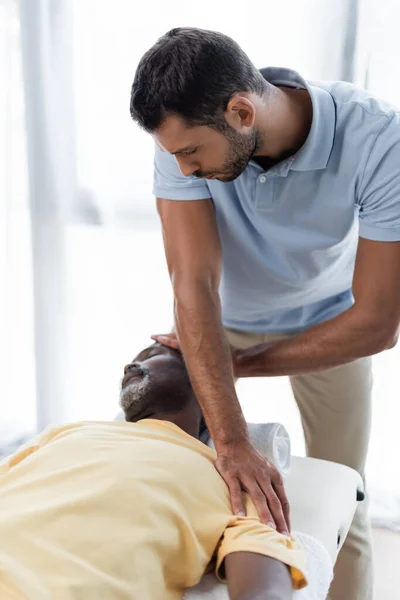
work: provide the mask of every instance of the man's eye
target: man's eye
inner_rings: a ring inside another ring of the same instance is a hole
[[[188,151],[183,154],[186,156],[191,155],[195,153],[196,151],[196,149],[190,151]]]
[[[146,354],[145,359],[147,359],[156,356],[160,355],[162,352],[163,351],[159,348],[152,350],[147,353]]]

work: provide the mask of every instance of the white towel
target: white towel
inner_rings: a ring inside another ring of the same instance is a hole
[[[250,440],[253,445],[260,453],[271,461],[284,477],[290,471],[291,461],[291,448],[289,435],[284,426],[278,423],[247,423]],[[208,444],[212,448],[214,448],[211,439]]]
[[[305,534],[293,532],[293,534],[301,544],[305,552],[309,584],[306,588],[293,592],[293,600],[326,600],[330,584],[333,577],[333,565],[327,550],[314,538]],[[186,591],[182,600],[229,600],[227,586],[219,582],[214,575],[211,573],[204,576],[200,583],[196,586]]]

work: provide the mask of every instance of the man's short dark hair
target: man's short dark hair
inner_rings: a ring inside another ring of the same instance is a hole
[[[146,131],[153,132],[160,126],[167,115],[172,114],[180,115],[189,125],[204,125],[223,130],[226,122],[223,115],[232,96],[238,92],[252,92],[262,95],[267,85],[260,73],[237,43],[227,36],[217,32],[191,28],[176,28],[163,35],[156,43],[142,58],[138,66],[132,87],[130,109],[132,118]]]

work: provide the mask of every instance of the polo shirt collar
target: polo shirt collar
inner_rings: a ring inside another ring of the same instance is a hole
[[[286,175],[289,170],[302,171],[320,170],[326,168],[333,147],[336,121],[336,114],[334,102],[330,93],[322,88],[308,83],[295,71],[285,68],[266,67],[260,71],[264,78],[275,86],[293,87],[300,89],[307,89],[312,100],[313,114],[310,132],[302,148],[292,157],[280,164],[281,175]]]

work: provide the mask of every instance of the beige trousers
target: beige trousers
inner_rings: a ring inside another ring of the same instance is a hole
[[[344,464],[357,470],[363,478],[370,432],[372,375],[370,358],[364,358],[348,364],[312,374],[292,376],[290,380],[294,396],[300,412],[308,456],[332,461]],[[360,503],[347,538],[336,563],[334,579],[328,596],[329,600],[372,600],[373,589],[371,539],[368,515],[368,503],[367,498]],[[251,333],[226,329],[227,336],[232,346],[243,349],[257,344],[277,342],[288,336]]]

